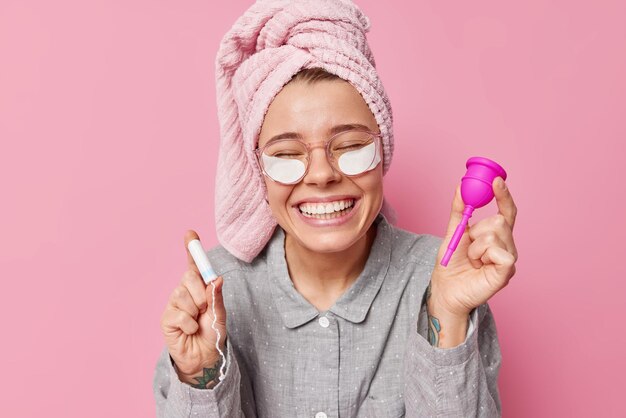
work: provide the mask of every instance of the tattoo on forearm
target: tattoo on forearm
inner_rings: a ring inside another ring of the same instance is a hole
[[[426,308],[428,315],[428,339],[430,344],[435,347],[438,347],[439,345],[441,326],[440,321],[436,317],[432,316],[428,312],[428,308],[426,304]],[[431,285],[430,282],[426,290],[425,299],[425,303],[427,303],[431,295]]]
[[[428,331],[429,341],[432,346],[437,347],[439,346],[439,335],[441,328],[439,321],[436,317],[430,315],[428,316],[429,322],[429,329]]]
[[[203,368],[203,375],[193,378],[199,382],[196,384],[191,384],[192,387],[202,389],[211,389],[215,387],[219,382],[219,371],[221,367],[223,361],[220,357],[220,360],[211,368]]]

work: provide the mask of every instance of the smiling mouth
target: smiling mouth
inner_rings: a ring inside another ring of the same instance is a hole
[[[355,199],[347,199],[333,202],[321,203],[307,203],[301,204],[298,208],[303,215],[308,218],[319,219],[332,219],[344,216],[353,210],[355,202]]]

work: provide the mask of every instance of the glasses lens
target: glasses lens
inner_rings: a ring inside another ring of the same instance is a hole
[[[337,136],[330,145],[331,152],[341,171],[347,175],[357,175],[373,169],[377,166],[380,161],[379,151],[377,145],[376,137],[367,133],[358,131],[348,131]]]
[[[276,181],[287,184],[295,183],[304,175],[306,168],[307,149],[299,141],[287,140],[282,141],[277,141],[265,147],[261,157],[263,168],[267,175]]]

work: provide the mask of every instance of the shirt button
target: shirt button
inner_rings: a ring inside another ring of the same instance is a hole
[[[315,418],[327,418],[327,415],[323,412],[318,412],[315,416]]]
[[[330,323],[327,317],[323,316],[324,317],[320,317],[318,321],[321,326],[325,328],[327,328],[328,327]]]

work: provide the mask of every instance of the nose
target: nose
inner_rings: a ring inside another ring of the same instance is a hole
[[[324,148],[320,147],[311,150],[309,156],[309,166],[308,171],[303,180],[303,182],[311,185],[316,185],[322,187],[328,185],[328,183],[340,181],[341,175],[331,164],[328,159]]]

